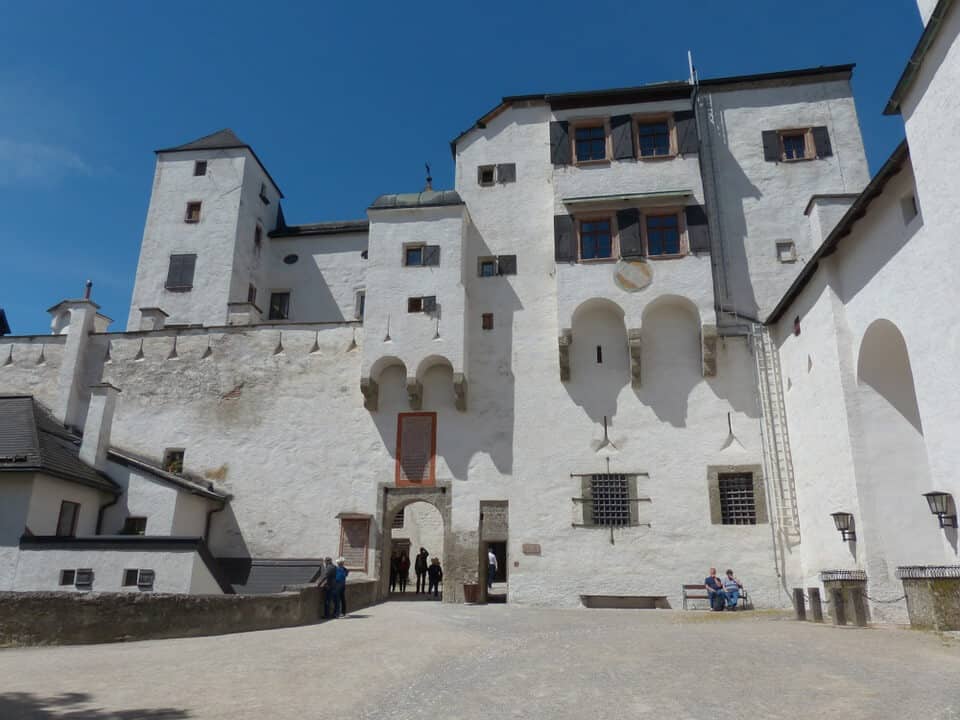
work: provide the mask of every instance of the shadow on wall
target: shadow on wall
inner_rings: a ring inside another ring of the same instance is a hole
[[[210,527],[208,545],[215,557],[250,557],[249,549],[245,541],[231,503],[227,503],[223,511],[213,513],[210,520]]]
[[[383,442],[392,458],[396,459],[397,414],[411,411],[406,389],[407,376],[417,375],[423,390],[420,412],[437,412],[437,456],[444,459],[454,479],[467,480],[472,458],[478,453],[487,455],[499,473],[507,475],[512,472],[515,417],[515,380],[512,368],[514,315],[522,306],[506,275],[476,279],[476,258],[493,254],[477,230],[470,224],[467,230],[467,317],[463,318],[466,350],[467,411],[456,410],[452,366],[445,358],[436,355],[425,358],[417,368],[408,368],[396,357],[383,357],[375,363],[370,374],[379,384],[379,409],[371,414]],[[493,329],[483,329],[483,314],[492,314]]]
[[[67,693],[46,697],[31,693],[0,693],[0,717],[12,720],[40,720],[62,718],[76,718],[86,720],[174,720],[193,717],[187,710],[168,708],[118,710],[107,710],[102,708],[90,707],[94,697],[86,693]]]
[[[718,209],[720,231],[722,235],[724,257],[719,257],[720,244],[715,241],[713,252],[714,268],[718,264],[726,270],[726,282],[717,286],[721,293],[725,291],[727,297],[719,297],[718,302],[752,318],[757,316],[758,306],[752,285],[746,247],[747,230],[744,205],[748,198],[755,201],[763,197],[759,188],[750,181],[739,162],[730,151],[724,112],[712,112],[712,105],[707,117],[712,117],[712,122],[708,122],[708,129],[711,133],[710,142],[717,197],[714,204]],[[708,193],[707,202],[711,202],[709,183],[705,181],[705,189]],[[713,98],[708,94],[703,100],[709,105]]]
[[[697,384],[703,381],[701,358],[700,322],[696,307],[687,299],[674,296],[663,296],[647,306],[642,317],[641,387],[634,390],[638,399],[651,408],[660,420],[676,427],[686,427],[689,394]]]
[[[611,420],[617,415],[619,393],[630,383],[630,363],[623,309],[612,301],[600,298],[594,298],[584,302],[574,311],[571,323],[572,341],[570,347],[570,379],[563,384],[573,401],[584,410],[593,423],[602,423],[605,417]]]

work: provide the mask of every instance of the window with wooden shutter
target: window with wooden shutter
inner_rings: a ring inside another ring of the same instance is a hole
[[[78,503],[67,501],[62,501],[55,535],[63,537],[71,537],[75,535],[80,506]]]
[[[169,261],[168,274],[165,286],[166,290],[183,291],[187,291],[192,289],[194,277],[196,258],[196,254],[178,254],[171,255]]]
[[[435,486],[436,418],[436,412],[416,412],[414,413],[400,413],[398,417],[396,467],[396,483],[398,487],[413,486]]]
[[[499,275],[515,275],[517,272],[517,260],[516,255],[500,255],[498,258],[497,267]]]
[[[673,118],[677,142],[677,152],[682,155],[698,153],[699,145],[695,116],[693,111],[679,111],[674,113]]]
[[[635,208],[617,211],[617,222],[619,233],[621,257],[626,258],[643,257],[643,246],[639,210]]]
[[[621,115],[612,117],[610,122],[611,130],[612,153],[614,159],[630,159],[634,158],[633,132],[632,119],[630,115]]]
[[[423,266],[439,266],[440,262],[440,246],[436,245],[426,245],[423,249]]]
[[[570,215],[556,215],[554,218],[555,240],[555,259],[558,263],[565,261],[570,262],[577,260],[576,237],[573,219]]]
[[[367,554],[370,522],[369,518],[350,518],[342,517],[341,521],[340,556],[344,558],[344,564],[347,569],[365,572],[367,571]]]
[[[568,165],[572,163],[572,149],[569,134],[569,123],[565,121],[555,121],[550,123],[551,162],[555,165]]]
[[[825,158],[833,155],[827,126],[814,126],[811,131],[816,154],[817,158]]]
[[[689,248],[691,252],[710,252],[710,241],[707,214],[703,205],[691,205],[684,208],[687,230]]]

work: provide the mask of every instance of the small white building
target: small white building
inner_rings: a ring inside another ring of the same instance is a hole
[[[957,73],[957,10],[942,1],[925,33],[923,56],[898,87],[892,107],[906,115],[908,141],[870,181],[846,65],[586,92],[507,97],[452,142],[455,189],[380,195],[362,219],[294,225],[284,219],[279,189],[252,148],[229,130],[159,152],[127,330],[111,332],[89,298],[55,305],[52,336],[0,338],[0,391],[32,396],[31,407],[48,407],[62,433],[83,432],[78,462],[96,473],[100,527],[89,518],[73,540],[56,539],[53,525],[24,534],[23,517],[4,509],[0,588],[49,588],[61,565],[104,564],[92,589],[113,589],[123,569],[149,567],[184,592],[272,589],[313,578],[323,556],[343,555],[356,575],[377,578],[386,596],[392,552],[422,544],[444,563],[444,600],[457,602],[485,570],[488,547],[498,556],[510,603],[575,607],[615,595],[641,605],[680,606],[682,585],[701,581],[710,566],[735,568],[756,607],[788,606],[791,588],[819,586],[822,571],[866,574],[870,597],[885,601],[898,593],[897,567],[957,565],[956,533],[935,527],[922,492],[960,493],[954,474],[958,397],[944,382],[956,368],[956,293],[946,256],[956,172],[943,150],[959,112],[950,90]],[[850,513],[857,540],[841,541],[831,513]],[[903,620],[904,604],[875,603],[874,618]],[[147,517],[140,544],[102,538],[139,525]],[[30,495],[23,479],[0,490]]]

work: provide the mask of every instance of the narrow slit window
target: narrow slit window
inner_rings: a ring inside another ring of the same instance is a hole
[[[596,345],[596,360],[597,364],[602,364],[603,360],[602,349],[602,345]]]

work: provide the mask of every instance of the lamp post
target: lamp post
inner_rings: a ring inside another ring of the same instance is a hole
[[[856,536],[855,532],[852,528],[853,518],[852,514],[844,512],[836,512],[831,514],[837,530],[841,533],[843,541],[856,541]]]
[[[922,494],[927,500],[931,513],[937,516],[940,528],[952,527],[954,528],[958,527],[957,520],[957,514],[949,514],[951,494],[939,491],[933,491]]]

